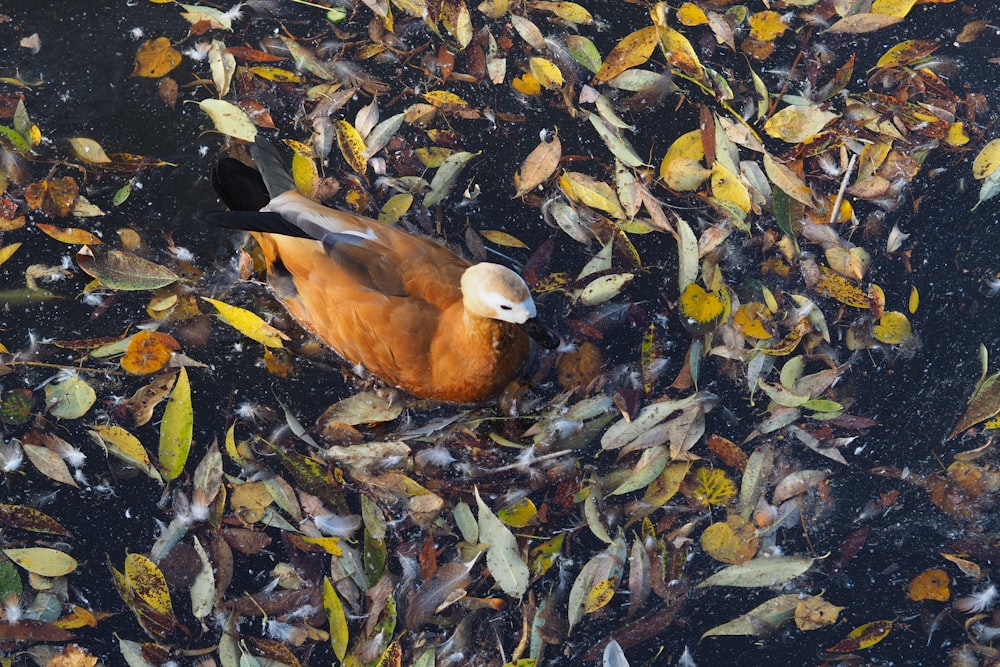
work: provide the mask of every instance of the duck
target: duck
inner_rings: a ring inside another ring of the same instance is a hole
[[[536,305],[525,281],[513,269],[491,262],[471,263],[442,244],[355,213],[330,208],[299,192],[276,146],[259,138],[249,149],[256,169],[230,156],[220,160],[213,170],[211,183],[228,210],[209,213],[208,220],[221,227],[248,231],[262,250],[271,291],[298,324],[349,363],[361,367],[385,383],[422,398],[452,403],[483,403],[500,395],[521,373],[532,349],[532,338],[547,349],[557,346],[557,339],[538,321]]]

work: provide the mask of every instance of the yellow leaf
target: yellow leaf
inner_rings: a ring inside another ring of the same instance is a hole
[[[176,624],[169,591],[164,575],[153,561],[139,553],[131,553],[126,557],[123,576],[113,570],[125,583],[124,590],[119,591],[144,628],[160,638],[170,633]]]
[[[700,467],[695,474],[694,484],[689,496],[696,502],[702,505],[724,505],[736,494],[737,490],[733,481],[721,469],[712,469],[705,467]]]
[[[531,72],[538,81],[542,87],[552,90],[557,90],[561,88],[563,84],[563,76],[557,65],[546,59],[541,57],[533,57],[529,59],[529,67]]]
[[[292,158],[291,174],[297,190],[302,194],[306,196],[311,196],[314,188],[314,183],[319,177],[318,169],[314,158],[306,154],[296,152]]]
[[[909,584],[907,597],[913,601],[930,600],[945,602],[950,598],[949,584],[950,580],[948,575],[945,571],[938,569],[927,569],[912,579]]]
[[[900,18],[904,18],[912,8],[916,4],[917,0],[875,0],[872,5],[871,12],[875,14],[880,14]]]
[[[508,233],[497,230],[484,230],[480,232],[482,236],[492,243],[506,247],[523,248],[529,247],[518,238]]]
[[[745,213],[750,212],[751,202],[749,191],[739,176],[735,174],[723,165],[722,161],[717,160],[713,164],[711,172],[712,176],[711,184],[713,196],[724,201],[730,202]]]
[[[246,336],[269,347],[283,348],[282,340],[290,340],[287,335],[267,323],[253,312],[211,298],[203,297],[204,300],[212,304],[218,311],[220,318],[225,322]]]
[[[618,219],[623,219],[627,217],[613,189],[607,184],[588,175],[577,172],[566,171],[560,176],[559,184],[565,194],[572,200],[608,213]]]
[[[773,336],[772,330],[773,325],[771,313],[765,305],[757,302],[751,302],[740,306],[733,315],[733,324],[745,336],[758,339],[767,339]]]
[[[248,68],[250,72],[266,80],[279,83],[303,83],[303,78],[294,72],[275,67],[265,66],[255,66]]]
[[[426,100],[435,107],[439,107],[445,104],[464,106],[468,106],[468,102],[456,94],[449,91],[441,90],[430,91],[423,95]]]
[[[17,242],[6,246],[0,247],[0,266],[4,263],[20,248],[22,244],[21,242]]]
[[[508,525],[515,528],[522,528],[537,523],[537,517],[538,511],[534,503],[528,498],[522,498],[513,504],[498,511],[497,515],[499,519]]]
[[[656,26],[661,48],[668,62],[673,66],[697,80],[704,82],[706,78],[704,70],[693,47],[684,35],[671,27],[664,25]]]
[[[717,292],[709,292],[696,283],[690,283],[684,289],[680,298],[680,313],[686,327],[696,334],[705,333],[713,328],[723,316],[725,305]]]
[[[593,587],[586,596],[584,603],[584,613],[590,613],[599,610],[608,604],[613,597],[618,584],[618,579],[605,579],[595,583]]]
[[[962,146],[967,144],[970,140],[970,136],[966,133],[964,123],[960,121],[952,123],[949,125],[944,138],[945,142],[952,146]]]
[[[47,577],[57,577],[66,575],[76,570],[78,563],[73,557],[61,551],[55,549],[39,547],[30,547],[26,548],[15,548],[2,550],[10,560],[31,573]]]
[[[751,30],[750,34],[751,38],[763,42],[768,42],[772,41],[784,33],[789,28],[782,20],[782,15],[777,12],[771,10],[767,10],[751,15],[748,20]]]
[[[189,380],[186,370],[182,365],[175,384],[166,405],[160,428],[159,451],[158,458],[160,467],[166,480],[170,481],[178,477],[183,470],[189,455],[193,434],[193,411]]]
[[[897,345],[904,342],[912,336],[912,332],[910,323],[905,314],[897,311],[887,311],[882,316],[879,322],[872,327],[872,335],[881,342],[888,344]]]
[[[910,314],[914,314],[917,310],[919,305],[919,294],[916,286],[911,286],[910,294],[908,300],[908,310]]]
[[[349,630],[343,606],[329,578],[324,576],[323,591],[323,604],[328,620],[331,646],[338,659],[343,661],[347,651],[349,636]]]
[[[883,68],[905,66],[910,64],[933,53],[940,45],[936,42],[928,40],[906,40],[891,47],[876,63],[876,68]]]
[[[878,643],[887,637],[893,626],[893,620],[881,620],[864,624],[851,631],[844,640],[825,650],[832,653],[848,653],[868,648]]]
[[[707,16],[701,8],[689,2],[685,2],[677,9],[677,18],[680,23],[686,26],[691,27],[707,24],[709,21]]]
[[[973,176],[978,180],[983,180],[998,169],[996,168],[1000,167],[1000,139],[995,139],[987,143],[977,155],[973,162],[972,169]]]
[[[747,561],[756,554],[759,544],[755,526],[737,514],[733,514],[724,522],[717,522],[712,524],[705,529],[700,539],[701,545],[709,556],[718,561],[734,565],[739,565]]]
[[[255,139],[257,130],[253,123],[244,111],[233,104],[224,100],[209,98],[199,102],[199,106],[212,120],[216,130],[226,135],[252,143]]]
[[[541,85],[537,78],[530,72],[525,72],[522,76],[514,78],[511,83],[514,89],[525,95],[532,96],[539,94],[541,90]]]
[[[144,472],[153,479],[162,482],[162,478],[159,473],[151,463],[147,453],[139,439],[120,426],[116,425],[95,425],[91,427],[90,432],[109,453]]]
[[[657,26],[647,26],[632,33],[623,38],[610,52],[595,75],[593,80],[598,83],[608,81],[627,69],[643,64],[649,59],[658,44],[659,38]]]
[[[338,146],[345,160],[352,169],[360,175],[366,174],[368,155],[364,141],[358,132],[348,121],[341,119],[336,122],[335,126]]]
[[[867,293],[842,276],[837,274],[827,267],[820,265],[821,277],[813,288],[819,293],[833,298],[842,303],[859,308],[869,308],[869,298]]]
[[[804,631],[812,630],[836,623],[839,614],[844,608],[830,603],[818,596],[809,596],[799,602],[795,610],[795,621],[798,628]]]
[[[135,57],[134,68],[131,76],[136,76],[150,78],[158,78],[163,76],[179,65],[182,59],[181,53],[172,47],[169,39],[164,36],[148,41],[141,45]]]
[[[386,201],[379,213],[378,219],[380,223],[388,225],[395,224],[411,207],[413,200],[413,195],[409,193],[398,193]]]
[[[796,144],[805,142],[818,133],[829,123],[840,116],[836,113],[825,111],[813,106],[795,105],[790,105],[775,113],[765,124],[764,129],[771,136],[787,142]]]

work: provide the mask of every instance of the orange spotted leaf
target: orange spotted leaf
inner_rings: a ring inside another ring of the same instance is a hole
[[[915,601],[930,600],[945,602],[950,598],[949,579],[947,573],[939,569],[927,569],[912,579],[909,585],[907,598]]]
[[[123,369],[130,373],[138,375],[147,375],[161,370],[169,361],[174,351],[180,347],[176,340],[168,334],[151,331],[140,331],[132,337],[125,354],[121,359],[120,363]]]

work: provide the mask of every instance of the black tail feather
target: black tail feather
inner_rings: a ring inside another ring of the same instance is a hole
[[[229,229],[277,234],[305,238],[309,238],[308,234],[298,227],[288,222],[279,213],[252,211],[238,211],[209,211],[201,214],[201,218],[209,224]]]
[[[212,184],[219,197],[231,211],[258,211],[269,203],[270,198],[263,178],[258,171],[233,158],[224,158],[217,163],[212,172]]]

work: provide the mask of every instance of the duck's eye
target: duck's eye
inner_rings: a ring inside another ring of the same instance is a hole
[[[500,309],[503,310],[508,311],[512,310],[512,306],[511,306],[507,304],[500,304]]]

